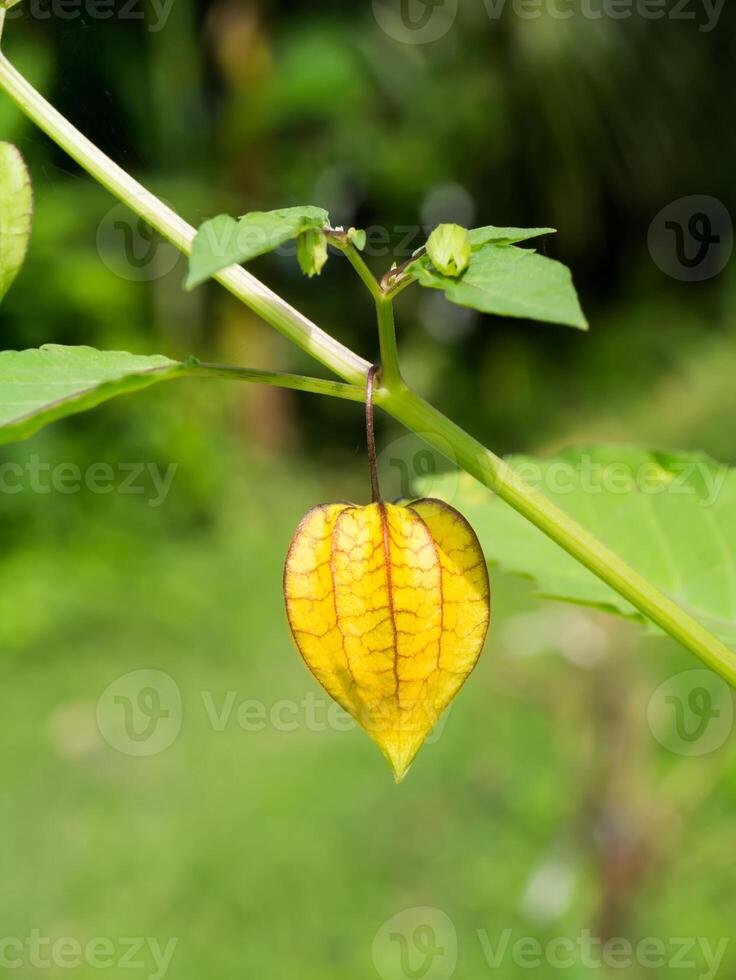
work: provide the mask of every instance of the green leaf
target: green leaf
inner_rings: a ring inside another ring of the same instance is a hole
[[[328,259],[328,251],[327,238],[321,230],[311,229],[301,234],[297,241],[297,255],[300,266],[305,275],[311,277],[321,274],[322,270]]]
[[[0,300],[4,297],[22,266],[26,255],[31,232],[32,216],[32,195],[30,178],[21,154],[12,144],[0,141]]]
[[[462,274],[467,268],[471,257],[471,244],[467,230],[457,224],[441,224],[433,231],[427,243],[427,253],[435,268],[445,276],[456,278]]]
[[[736,472],[703,455],[659,451],[627,446],[593,446],[571,450],[546,460],[520,456],[507,460],[516,472],[617,553],[732,648],[736,649]],[[488,561],[509,572],[534,579],[542,596],[601,609],[650,624],[636,609],[499,498],[466,475],[451,474],[432,481],[431,493],[443,497],[465,514],[475,528]]]
[[[365,230],[356,229],[351,227],[348,232],[348,240],[358,251],[362,251],[365,249],[367,242],[367,234]]]
[[[288,241],[297,238],[307,230],[323,228],[329,224],[329,215],[324,209],[308,206],[290,208],[266,212],[251,212],[238,220],[226,215],[220,215],[204,223],[199,229],[195,238],[189,263],[189,274],[185,285],[187,289],[192,289],[230,265],[248,262],[256,257],[275,250]]]
[[[514,228],[501,228],[493,226],[487,226],[470,230],[468,233],[471,246],[477,248],[490,243],[501,245],[513,244],[548,234],[556,233],[556,229],[550,228],[534,228],[530,229]]]
[[[38,349],[0,352],[0,444],[24,439],[59,418],[84,411],[121,394],[136,391],[186,372],[187,365],[159,356],[140,356],[124,352],[103,352],[92,348],[47,345]]]
[[[557,323],[586,330],[588,325],[580,307],[570,272],[566,266],[529,250],[507,245],[486,244],[473,253],[468,268],[459,279],[449,278],[430,266],[426,258],[414,262],[408,269],[422,286],[443,290],[448,300],[458,305],[473,308],[482,312]]]

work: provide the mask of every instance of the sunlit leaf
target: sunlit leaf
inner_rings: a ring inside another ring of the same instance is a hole
[[[515,456],[508,461],[523,479],[537,488],[725,642],[736,650],[736,472],[702,455],[663,452],[624,446],[592,446],[543,460]],[[470,477],[453,475],[442,480],[433,479],[432,492],[441,496],[445,486],[449,501],[463,510],[475,525],[487,559],[507,571],[532,578],[543,596],[598,608],[642,621],[646,621],[630,604],[505,503]]]
[[[252,212],[237,220],[227,215],[220,215],[204,223],[197,232],[189,262],[189,272],[185,287],[190,290],[230,265],[248,262],[254,258],[275,250],[285,243],[312,229],[321,229],[329,224],[329,214],[321,208],[306,206],[263,212]]]
[[[331,696],[358,721],[383,752],[400,782],[426,737],[476,665],[489,624],[489,589],[486,565],[475,534],[461,515],[440,501],[422,500],[409,506],[336,504],[317,507],[302,520],[286,560],[285,593],[291,632],[308,667]]]
[[[0,443],[6,443],[26,438],[57,419],[92,408],[116,396],[141,389],[183,373],[187,366],[162,356],[140,356],[124,352],[105,352],[86,347],[70,347],[47,345],[38,349],[0,352]]]
[[[468,268],[459,279],[443,275],[425,259],[413,262],[408,271],[414,275],[422,286],[442,290],[450,302],[487,313],[545,321],[586,329],[588,325],[582,312],[569,269],[560,263],[540,255],[533,251],[508,245],[486,244],[473,252]]]
[[[21,154],[12,144],[0,141],[0,300],[4,297],[22,266],[26,255],[31,231],[32,217],[32,195],[30,178]]]

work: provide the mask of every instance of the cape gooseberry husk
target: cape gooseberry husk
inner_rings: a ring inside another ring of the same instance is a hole
[[[474,668],[482,650],[490,621],[490,591],[486,562],[474,531],[460,514],[442,501],[426,499],[400,505],[377,503],[362,507],[343,503],[320,505],[308,513],[298,528],[287,557],[284,582],[288,621],[301,656],[324,689],[363,727],[385,755],[398,782],[402,780],[425,739]]]

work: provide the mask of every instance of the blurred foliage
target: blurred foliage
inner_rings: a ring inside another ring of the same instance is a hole
[[[495,622],[487,654],[451,715],[446,732],[396,792],[369,742],[357,733],[212,731],[201,692],[273,703],[317,691],[288,640],[280,595],[282,555],[302,513],[322,499],[367,499],[361,407],[227,383],[182,381],[62,422],[25,444],[2,448],[1,462],[177,464],[173,489],[162,508],[148,507],[149,495],[0,493],[0,643],[3,658],[2,727],[9,791],[4,803],[4,934],[180,936],[171,977],[251,971],[258,978],[372,976],[371,940],[383,921],[409,905],[435,905],[452,916],[461,938],[460,978],[485,974],[475,930],[509,928],[544,939],[590,927],[602,936],[730,936],[733,918],[728,862],[732,848],[733,743],[703,759],[681,759],[657,745],[646,724],[646,703],[661,681],[694,663],[672,645],[580,611],[538,606],[519,584],[496,578]],[[692,193],[715,195],[736,215],[732,82],[735,8],[727,4],[711,33],[689,20],[524,20],[508,12],[491,22],[481,4],[462,4],[457,24],[443,40],[422,47],[398,44],[378,29],[369,4],[176,0],[162,31],[138,20],[15,16],[5,26],[8,56],[88,135],[195,223],[213,215],[310,203],[329,209],[335,222],[373,229],[371,264],[381,272],[439,222],[559,227],[546,248],[573,268],[592,332],[474,316],[433,295],[402,294],[397,313],[406,374],[421,391],[498,452],[549,452],[575,441],[618,440],[702,449],[736,464],[732,379],[735,367],[734,266],[702,285],[680,282],[659,271],[646,248],[649,223],[667,203]],[[35,190],[35,224],[28,262],[2,306],[3,347],[16,349],[54,341],[299,371],[314,366],[213,284],[184,295],[185,266],[0,97],[0,138],[16,141],[29,162]],[[148,761],[125,758],[104,745],[94,725],[94,699],[120,674],[149,665],[172,674],[183,692],[186,724],[174,748]],[[370,358],[377,356],[371,305],[347,264],[332,260],[319,281],[303,279],[293,258],[257,259],[252,270],[326,328]],[[386,447],[402,433],[383,422],[378,437]]]

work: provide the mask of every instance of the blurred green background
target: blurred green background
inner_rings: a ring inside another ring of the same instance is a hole
[[[124,398],[2,450],[0,461],[39,466],[110,464],[117,492],[0,492],[0,736],[4,745],[2,937],[109,938],[116,950],[111,966],[35,966],[27,950],[14,975],[131,976],[121,959],[121,937],[178,939],[168,977],[449,979],[448,949],[426,968],[419,936],[409,929],[410,969],[381,927],[402,910],[429,907],[447,914],[460,942],[455,977],[526,976],[530,971],[508,954],[497,971],[486,962],[481,933],[496,947],[504,930],[545,943],[558,936],[661,940],[667,951],[661,963],[609,971],[625,977],[683,976],[671,939],[696,938],[684,976],[712,976],[702,949],[733,936],[734,741],[689,759],[654,740],[646,710],[661,683],[700,665],[674,644],[597,613],[536,602],[529,584],[493,573],[494,621],[485,656],[437,734],[399,789],[371,742],[332,711],[290,642],[280,593],[283,558],[296,525],[308,508],[324,500],[369,499],[360,406],[225,382],[186,380]],[[195,224],[214,214],[308,203],[328,207],[335,223],[374,229],[371,263],[380,273],[437,222],[559,227],[544,248],[572,266],[592,328],[588,336],[559,327],[478,316],[409,290],[398,304],[400,346],[408,379],[496,452],[548,453],[580,441],[630,441],[705,451],[735,464],[733,263],[701,283],[683,279],[677,259],[649,249],[651,223],[674,200],[705,194],[736,215],[733,74],[736,9],[724,9],[715,25],[694,1],[683,18],[611,17],[524,17],[510,5],[495,19],[481,1],[463,4],[450,28],[431,43],[390,29],[370,4],[175,0],[169,6],[118,4],[109,19],[81,0],[77,8],[39,4],[10,18],[6,53],[76,125]],[[188,296],[180,290],[186,266],[0,97],[0,136],[16,142],[30,163],[35,191],[35,226],[28,262],[1,308],[2,347],[20,349],[54,341],[319,374],[306,358],[212,283]],[[254,262],[252,271],[368,359],[377,356],[371,305],[347,265],[333,257],[320,280],[306,281],[288,256]],[[135,708],[136,671],[161,671],[181,695],[181,731],[160,753],[131,756],[112,716],[128,696]],[[380,419],[379,439],[386,478],[427,465],[400,429]],[[118,478],[125,464],[145,464],[140,493],[125,493]],[[602,976],[606,969],[556,968],[543,959],[535,975]],[[170,491],[160,500],[150,476],[174,466]],[[717,976],[735,975],[736,945],[729,942]],[[144,949],[132,975],[156,976],[154,960]]]

